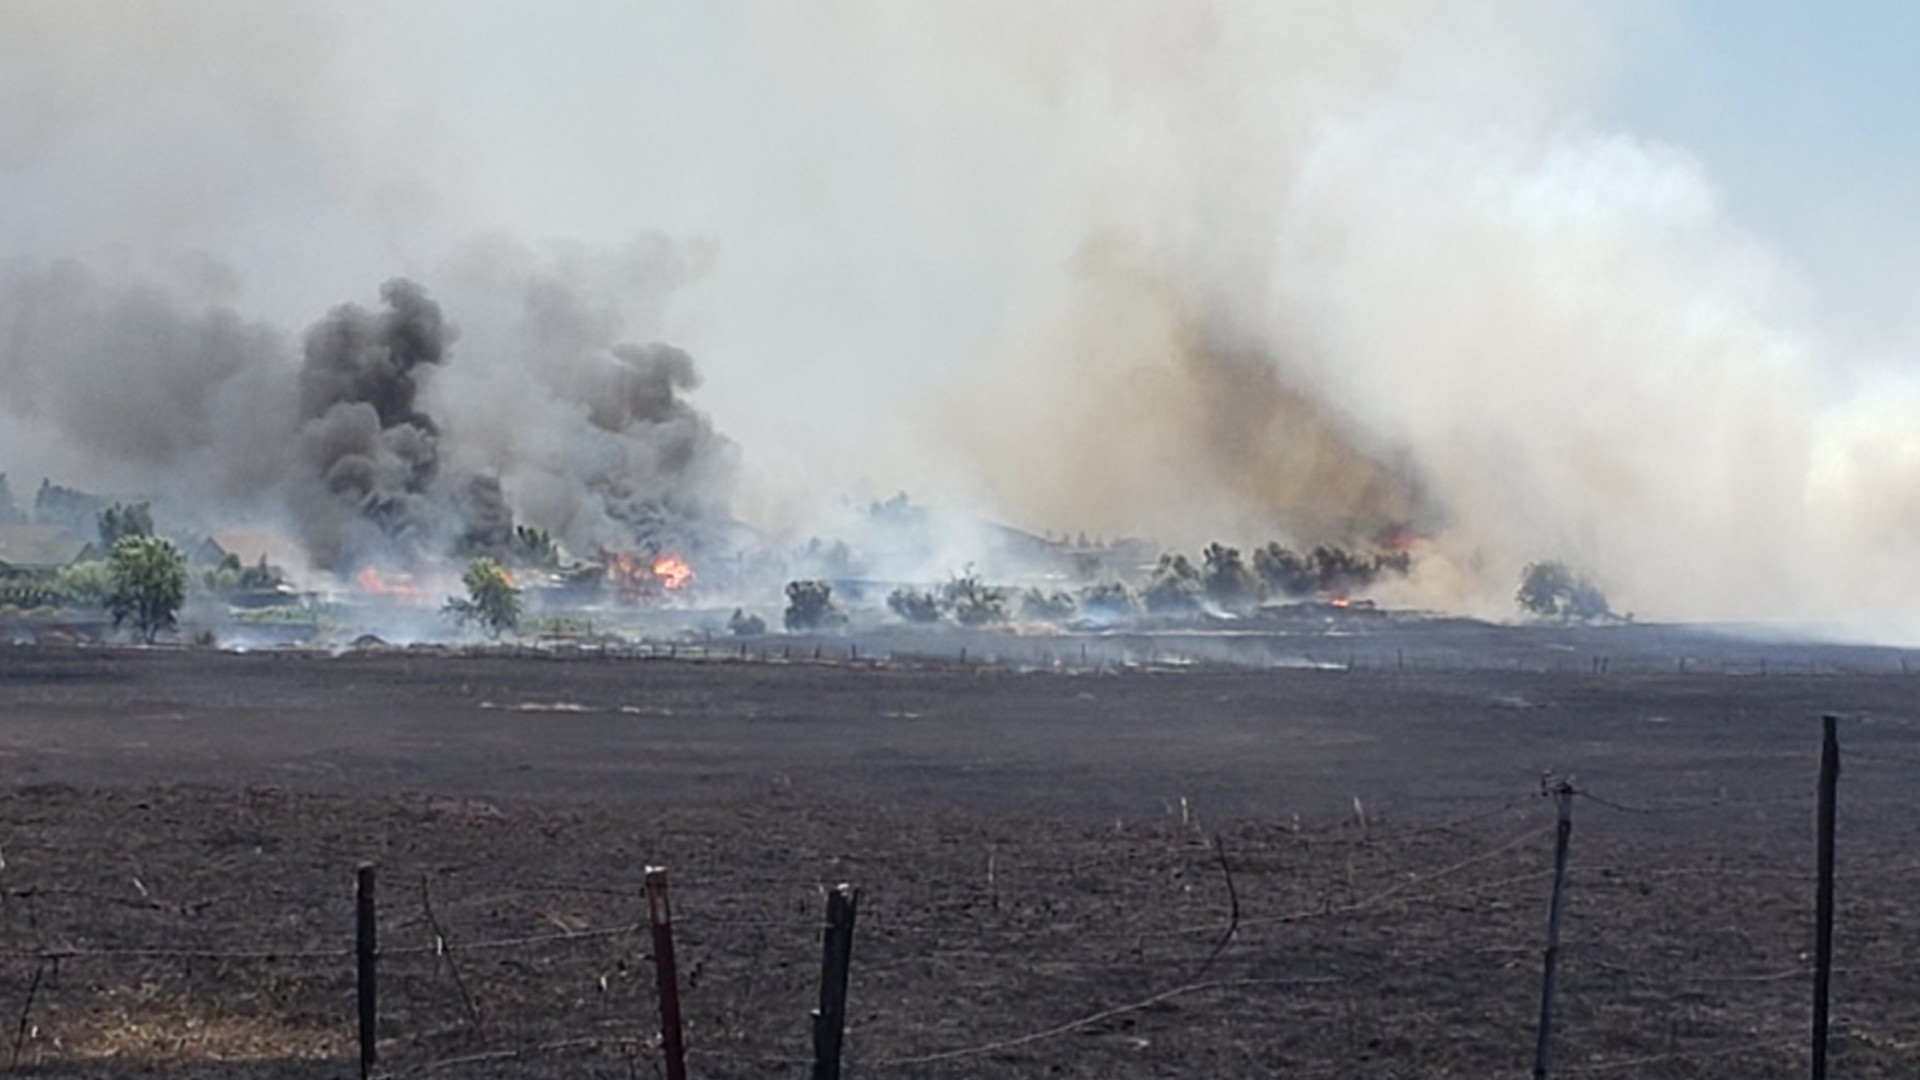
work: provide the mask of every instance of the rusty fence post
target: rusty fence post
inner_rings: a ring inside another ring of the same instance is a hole
[[[657,979],[661,1027],[661,1035],[666,1080],[686,1080],[685,1050],[666,869],[662,867],[648,867],[644,876]]]

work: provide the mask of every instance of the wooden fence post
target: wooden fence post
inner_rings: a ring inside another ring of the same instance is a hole
[[[814,1062],[812,1080],[840,1080],[853,930],[859,893],[848,884],[841,884],[828,894],[826,925],[823,936],[823,964],[819,1007],[813,1014]]]
[[[1572,800],[1575,789],[1563,778],[1551,790],[1557,802],[1557,822],[1554,875],[1546,944],[1543,960],[1543,978],[1540,1016],[1537,1030],[1536,1051],[1533,1073],[1534,1080],[1544,1080],[1548,1076],[1560,935],[1565,903],[1565,889],[1572,821]]]
[[[377,935],[375,895],[376,877],[375,867],[370,863],[361,863],[356,872],[356,948],[359,1069],[360,1080],[369,1080],[377,1064]]]
[[[1823,736],[1818,785],[1817,841],[1816,946],[1811,1057],[1812,1080],[1825,1080],[1827,1073],[1830,989],[1833,943],[1835,851],[1834,846],[1837,785],[1840,766],[1836,715],[1825,715],[1823,719]]]
[[[668,891],[667,870],[661,867],[647,867],[645,883],[657,978],[662,1042],[666,1080],[686,1080],[685,1051]]]

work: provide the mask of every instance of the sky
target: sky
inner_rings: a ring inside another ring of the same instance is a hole
[[[1909,44],[1920,37],[1920,8],[1893,0],[1867,0],[1831,5],[1779,0],[1679,0],[1636,10],[1618,45],[1619,67],[1602,117],[1623,127],[1681,146],[1698,158],[1724,194],[1729,215],[1777,245],[1802,267],[1835,317],[1882,353],[1913,355],[1915,302],[1920,295],[1920,165],[1920,68],[1912,63]]]
[[[477,461],[510,473],[512,409],[513,282],[563,280],[605,301],[611,329],[687,348],[703,376],[691,396],[740,450],[736,510],[750,521],[806,535],[831,501],[909,492],[1033,527],[1147,533],[1181,544],[1292,527],[1300,541],[1367,521],[1413,519],[1435,537],[1424,600],[1499,608],[1522,561],[1556,555],[1589,567],[1642,610],[1712,617],[1828,617],[1867,597],[1907,596],[1902,632],[1920,639],[1920,578],[1902,560],[1920,525],[1920,442],[1904,421],[1920,394],[1920,129],[1912,117],[1919,8],[1883,0],[1821,6],[1774,0],[1544,0],[1015,3],[405,0],[257,4],[234,0],[0,0],[0,269],[78,258],[95,272],[297,331],[398,273],[426,283],[463,331],[432,405]],[[0,352],[16,381],[0,442],[19,475],[65,467],[80,482],[116,482],[110,461],[42,448],[100,441],[26,402],[19,379],[60,382],[45,360]],[[1805,563],[1854,568],[1839,588]]]

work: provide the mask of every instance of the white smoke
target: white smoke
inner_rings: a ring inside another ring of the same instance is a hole
[[[243,394],[218,361],[226,342],[266,330],[217,304],[290,328],[396,274],[422,281],[461,329],[457,355],[424,391],[453,470],[496,478],[508,503],[586,545],[619,520],[619,494],[591,478],[671,445],[706,445],[711,465],[641,497],[696,511],[738,473],[747,517],[804,531],[847,488],[954,503],[1036,528],[1152,534],[1172,543],[1348,536],[1409,522],[1427,536],[1409,600],[1505,612],[1522,563],[1555,556],[1578,564],[1641,616],[1823,620],[1884,636],[1920,637],[1920,574],[1907,556],[1920,520],[1920,438],[1908,433],[1920,386],[1900,369],[1853,362],[1791,266],[1725,211],[1714,179],[1685,151],[1594,120],[1623,38],[1612,5],[1245,0],[925,3],[846,0],[800,7],[559,4],[536,16],[426,1],[382,14],[349,5],[27,3],[0,10],[0,99],[27,104],[0,116],[0,255],[84,262],[104,297],[132,279],[189,299],[176,341],[211,340],[192,383]],[[10,401],[0,443],[17,484],[56,464],[93,476],[144,471],[106,461],[117,439],[68,428],[97,422],[98,403],[46,371],[99,371],[114,342],[85,333]],[[657,411],[595,424],[594,402],[623,369],[613,346],[665,341],[701,358],[703,397],[740,452],[675,407],[687,383],[664,352],[641,364]],[[231,436],[135,429],[142,443],[177,446],[174,462],[220,459]],[[225,490],[250,491],[258,477],[205,465]]]

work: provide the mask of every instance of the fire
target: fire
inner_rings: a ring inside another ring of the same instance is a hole
[[[355,584],[363,592],[415,603],[423,598],[422,590],[416,585],[408,581],[388,579],[372,566],[362,567],[355,577]]]
[[[607,582],[627,602],[640,602],[657,598],[664,592],[673,593],[686,589],[695,578],[695,573],[686,559],[677,555],[662,555],[648,562],[627,553],[606,551],[601,555]]]
[[[690,565],[681,557],[674,555],[664,555],[654,560],[651,573],[670,591],[677,591],[687,586],[694,579],[694,573]]]
[[[1345,609],[1350,607],[1352,602],[1349,597],[1339,596],[1328,600],[1329,605],[1337,609]]]

